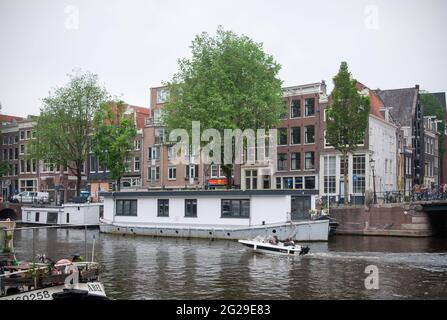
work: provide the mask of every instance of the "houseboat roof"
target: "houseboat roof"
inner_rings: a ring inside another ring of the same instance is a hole
[[[129,197],[169,197],[202,196],[218,197],[225,196],[279,196],[284,195],[303,196],[318,195],[318,190],[297,190],[289,189],[285,190],[279,189],[263,189],[259,190],[158,190],[136,191],[105,192],[99,194],[105,198],[110,197],[120,198]]]

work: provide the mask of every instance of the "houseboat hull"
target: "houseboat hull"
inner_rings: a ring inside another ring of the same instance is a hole
[[[329,220],[313,220],[296,222],[280,223],[267,225],[247,226],[242,227],[234,226],[209,225],[207,226],[171,224],[145,224],[119,223],[102,220],[100,224],[100,232],[104,233],[136,235],[163,237],[199,238],[210,239],[226,239],[233,240],[254,238],[258,236],[266,237],[276,235],[280,239],[292,238],[296,241],[327,241],[329,233]]]

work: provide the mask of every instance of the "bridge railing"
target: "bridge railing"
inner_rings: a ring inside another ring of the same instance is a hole
[[[383,204],[404,203],[408,203],[430,201],[440,201],[447,200],[447,191],[445,191],[434,189],[428,190],[415,191],[409,192],[396,191],[376,192],[375,196],[374,193],[352,194],[348,194],[348,206],[362,206],[366,204]],[[331,195],[329,196],[323,195],[320,199],[322,206],[327,208],[328,202],[330,207],[337,207],[346,206],[344,203],[344,195]]]

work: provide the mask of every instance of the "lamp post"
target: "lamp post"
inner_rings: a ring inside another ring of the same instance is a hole
[[[372,170],[373,178],[373,184],[374,200],[374,204],[377,204],[377,196],[376,192],[375,177],[375,160],[371,158],[369,162]]]

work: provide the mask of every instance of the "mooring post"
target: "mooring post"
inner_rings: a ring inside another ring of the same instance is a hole
[[[36,229],[33,228],[32,231],[33,229],[33,243],[32,248],[33,246],[33,258],[32,260],[34,265],[35,263],[36,254],[35,251],[35,237]]]
[[[85,254],[84,256],[86,260],[87,258],[87,225],[85,225]]]

